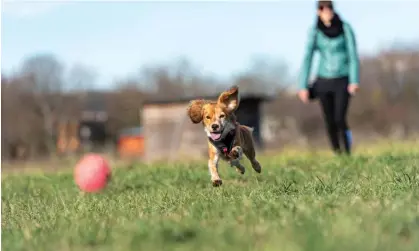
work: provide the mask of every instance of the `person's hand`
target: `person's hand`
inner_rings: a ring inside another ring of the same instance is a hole
[[[302,102],[306,104],[307,102],[308,104],[309,96],[308,90],[304,89],[305,90],[300,90],[298,93],[299,98]]]
[[[349,84],[347,89],[350,95],[351,94],[352,96],[356,94],[359,88],[358,84],[352,83],[350,84]]]

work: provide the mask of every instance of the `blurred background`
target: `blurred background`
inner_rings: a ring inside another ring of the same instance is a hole
[[[304,105],[295,96],[297,78],[309,29],[316,20],[315,1],[239,2],[56,2],[6,1],[2,4],[1,61],[2,162],[21,162],[73,156],[88,151],[104,152],[119,158],[150,159],[173,159],[184,156],[202,156],[205,152],[205,137],[199,125],[192,125],[186,117],[187,102],[192,98],[200,97],[215,98],[218,93],[234,84],[239,85],[243,94],[238,116],[241,122],[255,127],[257,145],[262,149],[276,151],[288,146],[316,149],[329,147],[318,103]],[[383,139],[405,140],[415,136],[419,131],[419,24],[418,1],[336,1],[335,6],[340,16],[351,24],[357,37],[358,51],[361,57],[361,92],[351,101],[349,123],[353,131],[355,144]]]

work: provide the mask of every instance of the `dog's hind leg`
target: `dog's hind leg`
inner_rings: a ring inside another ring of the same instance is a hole
[[[244,149],[244,153],[251,163],[252,167],[256,172],[261,173],[261,167],[260,163],[256,160],[256,154],[254,149],[253,147],[250,149]]]
[[[254,129],[246,126],[241,126],[241,134],[243,138],[243,141],[246,142],[244,149],[243,147],[243,152],[249,160],[251,163],[252,167],[256,172],[260,173],[261,171],[261,167],[260,163],[256,160],[256,155],[254,143],[252,135],[253,130]]]

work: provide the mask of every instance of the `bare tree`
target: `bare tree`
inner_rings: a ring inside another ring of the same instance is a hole
[[[20,158],[27,157],[30,153],[30,148],[36,149],[37,151],[41,151],[43,147],[38,144],[43,135],[42,122],[37,114],[33,112],[32,105],[30,101],[31,97],[22,91],[21,87],[27,79],[22,76],[14,76],[6,80],[2,80],[2,108],[2,147],[3,145],[2,157],[13,158]]]
[[[65,106],[64,102],[64,92],[65,88],[64,73],[64,67],[60,61],[55,56],[48,54],[43,54],[41,55],[37,55],[27,58],[23,63],[21,70],[21,75],[25,77],[25,81],[22,82],[22,89],[28,96],[27,102],[29,103],[34,112],[39,114],[42,119],[45,132],[47,136],[46,144],[50,154],[55,150],[54,139],[54,122],[58,117]]]
[[[270,94],[275,93],[283,89],[288,88],[291,82],[288,68],[285,62],[281,60],[268,57],[264,55],[259,55],[252,58],[248,67],[241,73],[234,77],[237,85],[238,84],[244,91],[254,93],[266,94]]]
[[[142,90],[160,98],[180,98],[189,97],[197,95],[207,95],[215,93],[214,79],[203,75],[200,70],[189,61],[183,58],[168,64],[146,66],[141,69],[140,74],[139,82]]]
[[[74,90],[78,91],[88,89],[94,89],[95,87],[97,75],[96,71],[89,67],[81,64],[76,64],[70,69],[67,78],[67,85],[65,85],[67,91],[68,90]]]

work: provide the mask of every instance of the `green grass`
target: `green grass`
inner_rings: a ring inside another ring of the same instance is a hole
[[[205,163],[152,166],[138,165],[132,169],[115,168],[112,182],[107,189],[99,194],[84,194],[77,191],[70,173],[63,173],[7,175],[2,179],[2,250],[12,251],[17,250],[102,250],[128,251],[133,250],[227,250],[231,251],[258,250],[286,251],[315,250],[323,251],[352,250],[362,251],[367,250],[419,250],[419,146],[376,151],[372,153],[362,152],[349,159],[339,159],[326,154],[306,155],[289,154],[262,158],[263,172],[258,176],[246,161],[247,173],[241,176],[225,164],[221,164],[220,171],[224,182],[222,187],[212,188]]]

